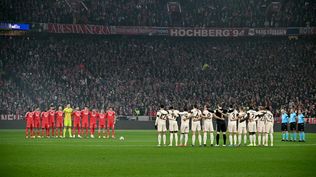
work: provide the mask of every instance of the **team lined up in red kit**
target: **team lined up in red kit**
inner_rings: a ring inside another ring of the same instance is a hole
[[[94,108],[91,112],[86,106],[83,110],[79,110],[78,106],[72,113],[72,137],[75,137],[76,133],[79,138],[85,135],[86,137],[89,136],[88,130],[90,129],[90,137],[94,139],[95,130],[98,124],[99,131],[98,132],[99,138],[106,138],[110,137],[110,129],[112,129],[112,138],[116,137],[114,129],[116,116],[114,111],[111,108],[105,112],[103,109],[99,112]],[[25,116],[26,120],[26,129],[25,133],[27,139],[29,136],[29,130],[30,132],[30,137],[32,138],[39,137],[37,138],[45,137],[50,138],[50,132],[53,137],[58,137],[58,128],[59,130],[59,137],[63,137],[64,120],[64,116],[65,114],[61,106],[56,112],[53,106],[47,111],[41,112],[39,108],[32,111],[27,112]],[[107,135],[105,130],[105,129],[107,129]]]

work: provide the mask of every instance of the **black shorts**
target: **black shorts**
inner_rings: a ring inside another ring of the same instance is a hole
[[[296,123],[295,122],[291,122],[290,125],[290,130],[292,131],[296,130]]]
[[[298,126],[298,131],[304,131],[304,123],[299,123]]]
[[[221,132],[219,131],[224,132],[228,131],[227,130],[227,126],[225,122],[226,121],[217,121],[217,132]]]
[[[288,128],[287,123],[282,123],[281,126],[281,131],[288,131]]]

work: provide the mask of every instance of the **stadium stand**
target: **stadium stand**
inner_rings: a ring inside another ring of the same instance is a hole
[[[30,0],[26,1],[12,0],[1,0],[0,5],[4,8],[0,12],[0,21],[50,23],[78,23],[123,26],[171,26],[202,27],[206,26],[211,27],[261,27],[316,26],[316,2],[309,0],[284,0],[280,1],[264,0],[213,0],[215,1],[201,0],[197,1],[191,0],[184,1],[156,0],[110,0],[106,1],[98,0],[59,0],[46,2],[44,3],[40,0]]]
[[[42,109],[46,109],[50,103],[65,105],[68,102],[81,107],[85,105],[99,108],[111,105],[115,107],[119,115],[132,115],[135,108],[140,109],[142,115],[152,115],[161,103],[178,107],[199,103],[203,104],[208,102],[214,105],[223,101],[228,105],[233,104],[249,106],[262,104],[270,106],[277,117],[280,107],[303,106],[307,111],[307,116],[315,117],[316,93],[316,75],[315,40],[311,38],[304,38],[292,41],[285,37],[263,38],[188,38],[138,37],[116,36],[107,37],[93,36],[52,35],[48,36],[38,35],[39,36],[15,37],[1,37],[0,61],[1,71],[0,78],[1,114],[24,114],[29,106],[40,105]]]

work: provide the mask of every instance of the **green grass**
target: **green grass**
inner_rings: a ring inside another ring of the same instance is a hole
[[[125,136],[125,141],[102,139],[25,139],[23,130],[0,130],[0,176],[3,177],[18,176],[16,177],[39,176],[53,177],[62,176],[72,177],[85,176],[118,176],[122,177],[135,176],[140,177],[144,176],[183,177],[187,176],[198,177],[212,176],[217,177],[221,176],[242,177],[248,176],[253,177],[269,176],[270,177],[297,177],[301,176],[304,177],[315,176],[316,148],[316,134],[307,134],[307,143],[280,142],[280,133],[275,133],[275,140],[274,147],[238,147],[238,148],[226,147],[156,147],[156,131],[135,130],[133,131],[117,131],[117,137],[121,136]]]

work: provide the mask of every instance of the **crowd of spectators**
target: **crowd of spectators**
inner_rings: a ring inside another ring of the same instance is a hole
[[[175,3],[176,8],[169,8],[174,10],[168,10],[168,6],[169,0],[67,0],[56,0],[52,1],[30,0],[25,1],[17,0],[2,0],[0,4],[3,8],[0,12],[0,21],[25,22],[60,23],[82,23],[121,26],[161,26],[210,27],[261,27],[316,26],[316,2],[311,0],[215,0],[211,1],[207,0],[185,0],[171,1]]]
[[[311,116],[316,116],[315,110],[316,100],[316,57],[315,38],[292,40],[283,37],[277,38],[214,38],[210,39],[194,38],[126,37],[114,36],[110,37],[78,36],[59,36],[41,37],[30,36],[28,37],[1,37],[0,43],[1,74],[0,90],[1,100],[0,105],[2,113],[24,114],[28,108],[38,105],[43,109],[48,109],[49,104],[64,105],[69,102],[74,106],[102,108],[113,106],[119,115],[132,115],[135,108],[141,109],[141,115],[150,115],[157,110],[160,104],[171,105],[178,108],[195,104],[203,105],[208,102],[213,108],[217,104],[224,102],[226,106],[231,105],[256,106],[261,105],[270,106],[274,113],[278,114],[280,109],[296,106],[303,108]]]

